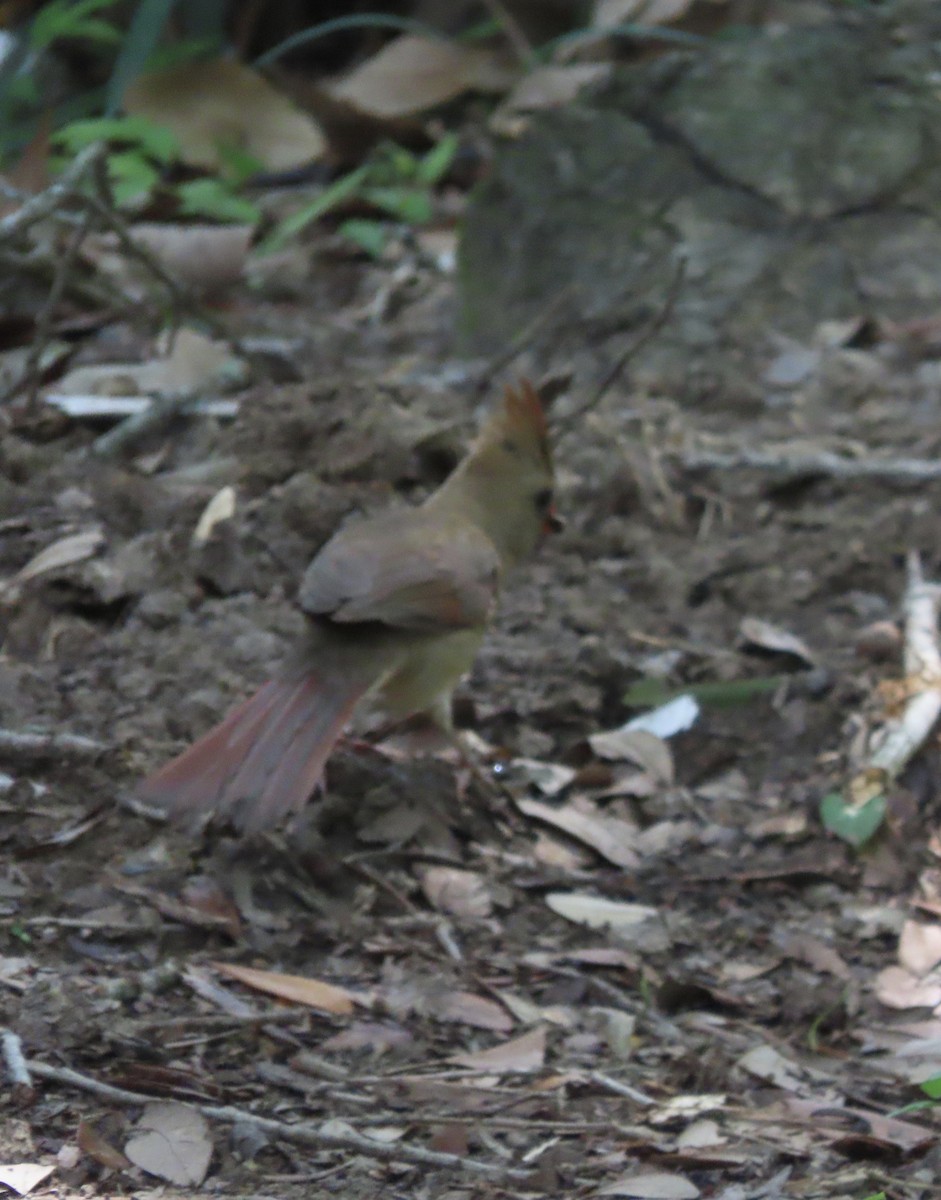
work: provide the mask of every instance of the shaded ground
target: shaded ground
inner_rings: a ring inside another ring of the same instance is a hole
[[[123,467],[80,455],[88,430],[22,428],[5,436],[2,574],[5,579],[62,536],[98,526],[105,538],[95,558],[50,572],[6,598],[7,634],[0,674],[2,726],[86,734],[106,747],[96,758],[9,759],[0,816],[4,863],[0,884],[0,1011],[31,1059],[141,1094],[230,1108],[342,1137],[349,1127],[398,1146],[459,1154],[494,1170],[487,1175],[290,1142],[243,1119],[212,1116],[209,1189],[234,1196],[587,1194],[632,1175],[673,1176],[629,1196],[932,1196],[938,1122],[932,1111],[882,1119],[920,1095],[895,1051],[914,1037],[938,1037],[937,1021],[889,1013],[872,993],[877,972],[892,964],[912,887],[931,879],[934,767],[922,766],[877,850],[857,858],[821,830],[816,802],[839,774],[848,721],[868,705],[877,669],[856,653],[862,629],[895,616],[904,552],[915,547],[936,567],[938,486],[686,471],[680,452],[693,437],[760,446],[788,441],[936,457],[938,378],[930,347],[893,337],[837,338],[817,353],[779,340],[729,347],[726,372],[669,395],[654,368],[638,370],[586,414],[569,421],[614,351],[587,343],[574,358],[576,381],[554,406],[560,505],[569,525],[516,580],[459,704],[459,719],[505,758],[491,786],[446,764],[342,750],[302,832],[239,846],[222,830],[195,839],[120,807],[138,777],[203,730],[274,665],[297,624],[291,589],[308,557],[349,510],[417,499],[440,478],[475,425],[486,366],[452,356],[453,279],[409,252],[386,268],[315,255],[315,277],[287,300],[245,299],[225,314],[235,332],[287,336],[301,384],[263,383],[245,395],[233,425],[191,422],[155,440]],[[2,1161],[59,1161],[58,1193],[124,1194],[151,1188],[139,1169],[120,1170],[90,1134],[123,1148],[141,1106],[37,1078],[37,1096],[4,1096]],[[605,763],[591,756],[585,738],[630,716],[623,694],[638,679],[661,675],[669,685],[782,674],[787,679],[746,705],[712,709],[672,743],[672,762]],[[354,994],[351,1014],[285,1009],[213,972],[217,961],[325,980]],[[554,913],[545,900],[555,892],[588,893],[655,909],[637,925],[589,930]],[[514,796],[616,818],[602,856],[512,806]],[[740,645],[742,618],[770,620],[807,641],[813,664]],[[192,533],[208,501],[228,483],[237,485],[237,512],[196,549]],[[572,367],[545,336],[509,370],[543,377]],[[517,757],[578,768],[564,792],[541,795]],[[510,1041],[504,1059],[454,1060]],[[104,337],[87,354],[109,354]]]

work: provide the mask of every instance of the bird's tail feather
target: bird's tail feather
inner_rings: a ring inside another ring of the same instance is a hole
[[[274,825],[283,815],[300,810],[320,780],[327,758],[360,697],[368,690],[369,682],[307,674],[300,678],[273,679],[235,708],[215,728],[144,781],[139,790],[139,798],[177,818],[195,818],[211,814],[230,817],[238,828],[250,833]]]

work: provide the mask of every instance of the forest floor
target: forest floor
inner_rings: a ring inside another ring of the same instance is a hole
[[[683,396],[632,364],[602,399],[580,412],[602,372],[586,343],[573,382],[543,337],[506,365],[459,357],[454,276],[447,239],[404,246],[377,264],[344,250],[325,232],[293,275],[239,290],[217,314],[236,340],[268,338],[268,354],[233,419],[186,418],[112,458],[87,453],[100,430],[25,406],[4,436],[0,561],[6,634],[0,673],[2,727],[91,738],[97,747],[8,745],[0,801],[0,1019],[19,1039],[33,1078],[0,1097],[0,1162],[55,1167],[33,1196],[157,1195],[158,1179],[225,1196],[464,1197],[542,1194],[746,1198],[935,1196],[940,1121],[916,1084],[938,1071],[937,926],[941,900],[935,750],[922,754],[874,847],[858,854],[822,828],[818,801],[845,780],[852,739],[878,709],[876,682],[902,675],[898,625],[907,551],[921,551],[929,577],[938,565],[939,482],[694,466],[692,448],[854,450],[857,456],[939,456],[937,347],[866,322],[821,330],[815,343],[729,347],[729,373]],[[270,672],[301,625],[292,596],[304,564],[347,513],[418,500],[449,468],[501,387],[525,373],[563,388],[552,409],[560,510],[568,523],[508,585],[497,624],[458,697],[457,722],[484,742],[493,768],[475,775],[453,761],[348,746],[331,761],[326,788],[294,832],[240,841],[225,827],[187,834],[130,808],[135,781],[207,728]],[[628,689],[658,679],[666,696],[709,682],[696,722],[673,737],[590,742],[650,706]],[[158,358],[138,329],[114,321],[83,342],[82,363]]]

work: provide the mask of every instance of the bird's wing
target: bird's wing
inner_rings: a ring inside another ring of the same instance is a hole
[[[501,561],[491,541],[478,527],[467,521],[442,523],[425,517],[420,511],[405,510],[368,519],[344,528],[327,543],[307,568],[299,590],[299,604],[305,612],[344,624],[374,622],[419,633],[477,627],[487,621],[496,600]]]

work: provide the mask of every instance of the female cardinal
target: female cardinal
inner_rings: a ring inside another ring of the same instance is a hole
[[[468,454],[442,486],[419,507],[366,518],[340,529],[311,561],[300,583],[299,603],[309,622],[304,636],[274,678],[228,714],[221,723],[140,785],[140,798],[177,816],[224,815],[246,832],[264,829],[305,804],[321,777],[328,756],[358,702],[368,694],[377,699],[384,715],[394,720],[424,711],[449,730],[451,691],[469,669],[491,618],[504,573],[535,549],[542,533],[556,526],[552,497],[553,472],[545,417],[536,390],[525,380],[517,390],[509,389]]]

